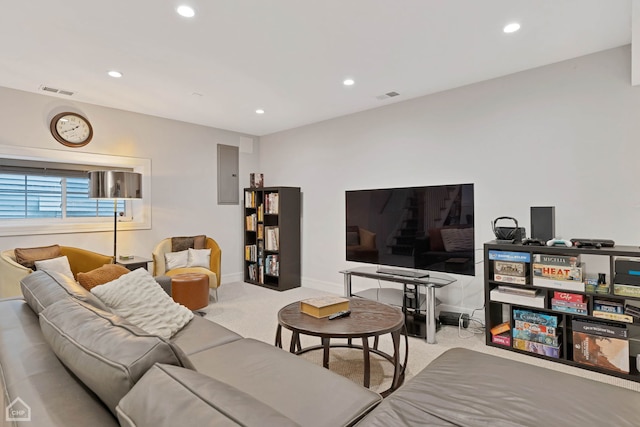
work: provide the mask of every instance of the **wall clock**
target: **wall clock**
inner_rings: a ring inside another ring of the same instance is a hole
[[[81,147],[86,145],[91,141],[93,134],[93,130],[89,121],[84,117],[76,113],[68,112],[63,112],[53,117],[50,124],[50,130],[54,138],[63,145],[70,147]]]

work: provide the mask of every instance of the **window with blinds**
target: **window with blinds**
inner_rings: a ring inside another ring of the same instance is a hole
[[[65,164],[55,164],[55,168],[42,162],[8,160],[3,158],[0,162],[0,219],[32,219],[55,218],[63,220],[71,218],[114,217],[114,202],[110,200],[89,199],[89,181],[86,170],[78,165],[69,165],[68,169],[64,169]],[[125,212],[126,202],[120,199],[115,207],[118,212]]]

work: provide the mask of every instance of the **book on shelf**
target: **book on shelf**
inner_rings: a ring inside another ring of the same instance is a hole
[[[489,260],[496,261],[508,261],[529,263],[531,258],[529,252],[519,252],[507,251],[489,250]]]
[[[629,373],[629,344],[627,340],[589,334],[582,332],[573,331],[573,360],[579,363],[611,370],[623,373]]]
[[[349,301],[347,298],[335,296],[325,296],[321,297],[310,298],[300,301],[300,310],[301,312],[317,318],[324,318],[340,311],[349,310]]]
[[[500,292],[500,290],[496,288],[490,291],[490,297],[491,301],[501,302],[510,304],[541,308],[545,308],[545,295],[540,295],[530,296],[511,293],[504,292]]]
[[[501,285],[496,288],[501,292],[514,294],[521,295],[530,296],[532,297],[538,295],[541,291],[537,289],[518,287],[514,287]]]
[[[264,206],[263,204],[259,204],[257,210],[257,216],[258,222],[263,222],[264,220]]]
[[[255,262],[257,258],[257,250],[256,245],[245,245],[245,260],[253,262]]]
[[[257,225],[257,215],[254,213],[251,214],[246,216],[246,230],[251,231],[256,231]]]
[[[533,285],[535,286],[549,288],[560,289],[570,291],[585,292],[585,285],[583,282],[568,280],[561,280],[549,279],[535,276],[533,280]]]
[[[258,223],[257,226],[257,239],[261,239],[260,240],[264,239],[264,226],[262,223]]]
[[[513,319],[517,321],[518,320],[533,323],[544,326],[557,328],[559,324],[559,316],[557,315],[541,313],[529,310],[513,309]]]
[[[272,276],[279,276],[279,256],[277,255],[267,255],[265,258],[265,274]]]
[[[264,187],[264,180],[263,173],[250,173],[250,187],[253,188],[260,188]]]
[[[575,267],[579,265],[580,261],[580,255],[564,255],[542,254],[533,254],[533,262],[537,264],[542,264],[560,266]]]
[[[279,193],[274,192],[272,193],[266,193],[264,197],[265,197],[264,204],[264,212],[267,214],[279,214]]]
[[[574,318],[572,321],[572,330],[575,332],[579,332],[606,337],[625,339],[629,338],[629,332],[625,325],[622,325],[602,320],[602,321],[585,318]]]
[[[265,227],[265,249],[269,251],[279,251],[279,227],[273,226]]]
[[[577,266],[572,267],[566,266],[559,266],[535,263],[533,265],[533,269],[534,281],[537,277],[556,280],[575,281],[583,282],[583,266]]]
[[[256,193],[252,191],[245,191],[245,207],[250,208],[255,208],[256,204]]]
[[[613,313],[601,311],[593,310],[591,315],[594,317],[599,318],[618,321],[623,322],[629,323],[633,323],[633,316],[625,314]]]
[[[536,342],[519,339],[514,338],[513,343],[513,347],[522,350],[529,352],[556,358],[560,358],[560,346],[553,346],[540,343]]]

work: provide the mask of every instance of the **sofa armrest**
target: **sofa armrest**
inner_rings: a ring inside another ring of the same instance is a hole
[[[30,268],[25,267],[16,262],[15,258],[14,249],[5,250],[0,253],[0,298],[6,298],[8,297],[23,296],[20,288],[20,280],[32,272]]]

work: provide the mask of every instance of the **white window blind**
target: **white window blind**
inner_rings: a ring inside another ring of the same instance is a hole
[[[89,199],[89,181],[87,172],[91,167],[85,165],[43,162],[15,159],[0,159],[0,219],[31,219],[56,218],[62,220],[70,218],[113,217],[114,203],[110,200]],[[116,209],[120,212],[125,212],[126,204],[124,200],[118,200]]]

